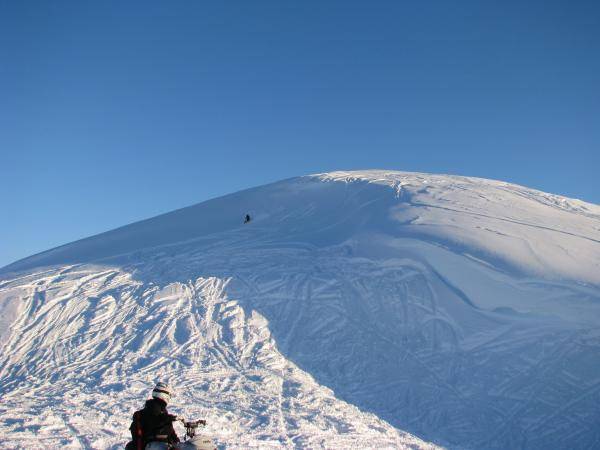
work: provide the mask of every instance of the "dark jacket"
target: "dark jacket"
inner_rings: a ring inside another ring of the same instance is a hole
[[[142,441],[141,449],[148,443],[154,441],[166,442],[172,444],[179,442],[179,439],[173,428],[173,423],[175,416],[169,414],[166,408],[166,403],[162,400],[153,398],[146,401],[144,408],[134,414],[134,419],[130,427],[132,435],[133,442],[137,443],[138,426],[141,427]]]

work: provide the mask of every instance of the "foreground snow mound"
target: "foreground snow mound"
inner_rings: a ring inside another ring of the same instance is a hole
[[[118,448],[126,441],[128,420],[156,379],[167,379],[178,388],[173,411],[209,419],[209,434],[230,448],[434,448],[409,433],[450,448],[593,448],[599,441],[600,389],[600,207],[506,183],[472,178],[395,172],[369,171],[330,173],[292,179],[226,196],[60,247],[9,265],[0,272],[0,446],[42,448],[67,445],[98,448]],[[246,212],[254,218],[248,225],[241,224]]]

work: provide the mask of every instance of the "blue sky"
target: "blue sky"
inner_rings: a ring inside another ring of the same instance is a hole
[[[0,243],[0,266],[51,247],[230,192],[292,176],[339,169],[381,168],[478,176],[514,182],[600,204],[600,2],[590,1],[464,1],[298,2],[264,1],[198,2],[25,1],[0,3]]]

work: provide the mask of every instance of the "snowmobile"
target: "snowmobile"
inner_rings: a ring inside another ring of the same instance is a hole
[[[201,425],[206,427],[206,420],[188,421],[182,418],[178,418],[183,424],[186,429],[185,440],[176,447],[181,450],[218,450],[212,439],[205,435],[200,434],[196,436],[196,429]]]
[[[185,440],[172,446],[166,443],[160,442],[151,442],[145,446],[145,450],[218,450],[212,439],[205,435],[200,434],[196,435],[196,431],[199,426],[206,426],[206,420],[187,421],[183,418],[177,416],[176,420],[181,422],[186,429]]]

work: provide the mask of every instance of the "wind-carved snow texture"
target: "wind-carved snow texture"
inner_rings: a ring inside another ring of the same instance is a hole
[[[434,448],[435,444],[453,448],[590,449],[600,445],[600,206],[499,182],[481,179],[396,172],[368,171],[331,173],[288,180],[223,197],[42,253],[4,268],[0,280],[0,446],[8,448],[50,448],[54,447],[119,448],[126,442],[131,413],[140,406],[155,380],[168,379],[178,390],[171,409],[178,414],[209,419],[208,433],[228,448]],[[241,223],[246,212],[254,217],[250,224]]]

